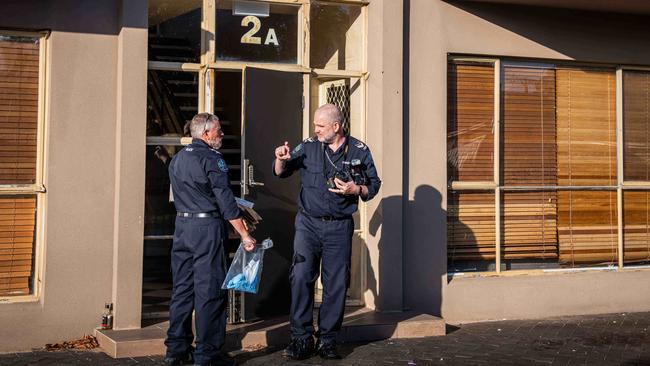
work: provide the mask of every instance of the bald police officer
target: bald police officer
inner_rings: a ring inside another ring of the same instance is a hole
[[[220,354],[225,338],[227,294],[221,288],[226,272],[224,246],[226,235],[225,220],[229,221],[239,234],[246,250],[254,250],[256,241],[246,230],[229,183],[227,165],[219,150],[223,135],[218,117],[208,113],[200,113],[193,118],[190,124],[192,143],[175,155],[170,164],[169,173],[177,215],[176,219],[171,261],[173,281],[173,290],[170,305],[170,322],[166,342],[167,349],[165,361],[171,365],[194,363],[198,365],[233,365],[233,361]],[[192,313],[195,309],[196,351],[192,347]]]
[[[349,285],[351,246],[354,227],[352,216],[357,209],[359,197],[364,201],[372,199],[377,193],[381,184],[369,149],[364,143],[344,133],[343,118],[339,109],[330,103],[319,107],[314,116],[315,138],[306,139],[291,151],[287,142],[275,149],[274,174],[282,178],[290,176],[294,171],[301,171],[301,190],[299,198],[299,210],[295,222],[294,254],[291,275],[291,342],[283,354],[292,359],[304,359],[313,355],[315,350],[323,359],[340,359],[335,342],[337,334],[341,327],[345,305],[346,293]],[[322,261],[323,296],[319,316],[318,346],[314,347],[313,307],[315,282],[318,277]]]

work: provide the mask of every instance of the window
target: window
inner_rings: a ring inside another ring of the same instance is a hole
[[[647,261],[650,257],[650,214],[645,192],[624,192],[625,211],[619,213],[618,192],[626,187],[618,183],[617,154],[617,69],[508,60],[451,59],[448,68],[448,174],[449,181],[448,206],[448,270],[452,272],[616,266],[619,262],[619,215],[624,215],[625,261]],[[648,81],[645,74],[624,71],[625,177],[648,182],[648,121],[647,117]]]
[[[36,243],[39,232],[37,224],[37,208],[44,192],[40,165],[42,158],[41,115],[43,65],[43,36],[0,32],[0,298],[34,294],[36,290],[35,280],[37,271],[35,267]]]
[[[630,189],[623,192],[623,233],[624,239],[623,254],[624,265],[650,264],[650,191],[646,189],[650,186],[650,111],[649,107],[650,99],[650,72],[639,70],[622,70],[623,92],[623,164],[624,186]]]

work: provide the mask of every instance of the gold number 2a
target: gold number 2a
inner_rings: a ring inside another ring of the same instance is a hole
[[[254,35],[259,31],[261,27],[261,22],[259,18],[255,16],[249,16],[242,18],[241,26],[245,27],[252,23],[253,27],[244,34],[241,38],[241,43],[250,44],[261,44],[261,38]]]

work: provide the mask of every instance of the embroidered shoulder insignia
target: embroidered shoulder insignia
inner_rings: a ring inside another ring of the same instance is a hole
[[[226,163],[224,159],[219,159],[217,164],[220,171],[221,170],[223,172],[228,172],[228,168]]]
[[[186,147],[185,150],[189,152],[193,151],[194,149],[191,147]]]
[[[354,145],[361,150],[366,150],[367,148],[367,146],[362,142],[360,141],[356,141],[358,142]]]
[[[306,138],[304,141],[303,139],[303,143],[308,143],[313,142],[315,141],[313,137],[310,137]]]

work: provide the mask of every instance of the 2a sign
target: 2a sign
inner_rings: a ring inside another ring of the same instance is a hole
[[[247,27],[252,26],[241,38],[241,44],[252,44],[261,45],[262,43],[261,37],[255,35],[261,30],[261,21],[258,17],[249,15],[243,18],[241,22],[241,27]],[[264,45],[272,45],[278,47],[279,45],[278,39],[274,28],[269,28],[264,41]]]

